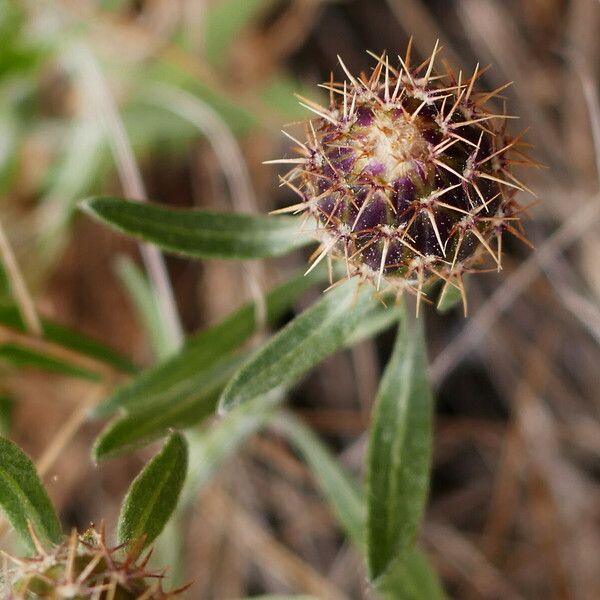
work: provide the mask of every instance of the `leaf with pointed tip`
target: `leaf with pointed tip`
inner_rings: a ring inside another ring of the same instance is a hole
[[[397,307],[387,308],[373,297],[373,289],[368,286],[359,289],[359,283],[353,279],[328,292],[318,301],[287,325],[264,345],[236,374],[225,389],[219,401],[219,410],[225,412],[253,398],[278,387],[291,385],[327,356],[344,347],[359,341],[356,330],[369,335],[375,334],[378,330],[369,326],[370,320],[375,319],[379,326],[384,328],[398,318]],[[381,311],[390,311],[385,314],[389,319],[381,319]]]
[[[291,414],[278,414],[273,423],[274,429],[283,435],[305,460],[344,531],[361,551],[365,551],[365,523],[366,509],[362,492],[359,486],[349,478],[331,452],[312,431]],[[390,600],[420,600],[424,598],[435,600],[441,600],[445,597],[437,575],[430,565],[426,555],[416,548],[410,547],[404,553],[401,559],[378,581],[377,592]]]
[[[431,454],[433,401],[427,374],[427,364],[422,319],[417,321],[406,316],[401,324],[393,353],[383,376],[373,412],[369,443],[367,475],[367,553],[370,580],[379,579],[390,567],[413,544],[424,509],[428,487]]]
[[[75,377],[95,381],[101,380],[101,376],[93,371],[79,367],[63,360],[60,360],[38,351],[32,350],[15,344],[8,343],[4,344],[0,344],[0,361],[6,362],[17,368],[31,368],[71,377]]]
[[[249,259],[280,256],[313,242],[311,236],[301,232],[301,220],[297,218],[212,212],[197,210],[169,208],[161,205],[108,197],[94,197],[81,202],[81,208],[95,218],[124,233],[158,246],[167,251],[195,258]]]
[[[196,379],[200,376],[200,372],[209,368],[247,341],[256,330],[256,304],[248,303],[221,322],[190,337],[179,352],[155,366],[146,370],[130,383],[120,388],[111,396],[99,405],[94,412],[95,418],[112,414],[117,408],[123,408],[129,411],[146,408],[152,405],[178,401],[194,391],[199,392]],[[294,301],[305,291],[314,284],[323,280],[326,275],[326,269],[316,269],[307,276],[298,275],[270,291],[265,298],[267,324],[274,324],[291,306]]]
[[[144,545],[148,545],[160,534],[176,507],[186,476],[188,464],[188,448],[184,437],[178,433],[174,433],[169,438],[162,449],[144,468],[132,483],[124,500],[118,522],[118,544],[128,543],[144,537]]]
[[[29,523],[37,538],[44,543],[58,543],[62,537],[60,524],[46,491],[39,478],[33,463],[15,444],[4,437],[0,437],[0,507],[4,512],[11,524],[30,549],[34,549],[34,545],[29,529]]]
[[[172,394],[164,397],[161,401],[139,407],[112,421],[101,433],[96,440],[91,453],[94,460],[99,461],[114,457],[135,449],[165,435],[171,428],[184,429],[196,425],[214,413],[219,395],[226,383],[242,362],[244,355],[234,356],[223,359],[205,370],[199,371],[196,376],[185,380],[171,390]]]

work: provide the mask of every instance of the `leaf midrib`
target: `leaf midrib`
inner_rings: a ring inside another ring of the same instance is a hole
[[[273,218],[273,224],[269,226],[268,222],[254,221],[251,227],[246,226],[242,228],[226,227],[216,228],[216,223],[202,223],[200,218],[194,218],[193,213],[189,215],[187,223],[183,221],[179,223],[167,220],[160,223],[160,227],[156,229],[157,220],[145,216],[144,214],[125,211],[120,214],[126,218],[119,220],[106,219],[108,213],[114,211],[116,207],[112,206],[106,211],[99,211],[98,215],[116,226],[123,227],[122,222],[127,219],[132,224],[148,226],[158,231],[170,232],[186,236],[192,239],[200,237],[204,239],[219,240],[238,240],[246,243],[249,241],[256,244],[255,234],[266,234],[274,238],[287,236],[292,231],[298,234],[297,223],[291,222],[280,223],[281,219]],[[156,211],[155,216],[160,216],[161,211]],[[163,216],[169,209],[165,209]],[[185,218],[183,213],[180,217]]]
[[[415,363],[416,345],[413,335],[408,335],[409,345],[405,353],[405,358],[402,371],[407,384],[405,387],[398,413],[398,417],[400,421],[400,433],[397,437],[392,447],[392,451],[390,491],[394,500],[388,507],[388,522],[393,523],[396,528],[399,522],[398,508],[400,501],[398,494],[399,479],[398,474],[404,462],[404,451],[406,440],[407,425],[410,397],[413,390],[413,379],[412,375]],[[390,519],[390,515],[396,515],[396,519]]]

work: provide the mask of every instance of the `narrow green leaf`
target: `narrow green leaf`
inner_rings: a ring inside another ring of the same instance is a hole
[[[349,344],[358,341],[355,331],[358,327],[364,332],[373,333],[373,329],[366,325],[371,318],[379,319],[382,311],[391,310],[393,316],[395,308],[387,309],[375,298],[371,287],[365,286],[359,290],[357,281],[351,280],[328,292],[317,302],[297,317],[265,344],[261,350],[234,376],[221,396],[219,410],[225,412],[242,403],[280,386],[292,385],[303,375],[327,356]]]
[[[358,548],[364,549],[364,527],[366,514],[363,495],[357,484],[348,477],[329,450],[310,429],[290,413],[283,415],[278,415],[274,422],[275,429],[282,434],[303,457],[317,481],[340,524]]]
[[[313,432],[291,414],[279,414],[272,424],[304,458],[343,529],[360,551],[365,552],[365,538],[364,531],[366,511],[362,490],[344,471],[330,451]],[[416,548],[410,547],[405,552],[401,560],[378,582],[377,593],[390,600],[441,600],[445,597],[437,575],[430,565],[425,554]]]
[[[110,423],[97,438],[92,451],[92,456],[96,462],[128,452],[163,436],[171,428],[184,429],[197,424],[214,413],[220,392],[243,360],[242,356],[226,357],[207,369],[199,371],[194,378],[185,379],[170,390],[170,394],[165,394],[160,401],[137,408]]]
[[[62,360],[60,360],[37,351],[13,344],[8,343],[6,344],[0,344],[0,360],[19,368],[31,368],[38,369],[66,376],[75,377],[97,381],[101,379],[99,375],[90,370],[81,368]]]
[[[52,321],[43,320],[44,337],[49,340],[62,345],[77,352],[101,361],[119,371],[126,374],[134,374],[138,369],[129,359],[110,347],[90,337],[83,335],[77,331]]]
[[[309,235],[301,232],[300,220],[296,218],[209,212],[197,210],[171,208],[155,204],[144,203],[109,197],[93,197],[82,202],[81,207],[87,213],[121,232],[160,246],[164,250],[196,258],[249,259],[284,255],[313,241]]]
[[[344,347],[350,348],[364,340],[369,339],[390,328],[397,323],[402,314],[401,306],[397,305],[393,305],[388,307],[382,305],[378,299],[364,319],[360,320],[349,334],[345,340]]]
[[[367,559],[370,578],[375,581],[382,576],[399,557],[413,544],[424,509],[428,485],[431,455],[433,400],[427,377],[427,363],[423,331],[423,321],[405,317],[400,327],[393,354],[383,376],[373,413],[369,444],[367,476]]]
[[[48,495],[39,478],[32,462],[17,446],[6,438],[0,437],[0,507],[4,512],[11,524],[25,543],[33,550],[34,546],[28,527],[29,522],[37,536],[43,543],[58,543],[61,538],[61,527]]]
[[[188,450],[186,441],[180,433],[173,433],[162,449],[144,468],[132,483],[124,500],[118,522],[118,543],[127,543],[145,536],[145,545],[150,544],[161,532],[175,509],[186,477],[188,462]]]
[[[271,394],[254,400],[231,412],[225,417],[200,430],[192,430],[188,433],[189,445],[189,471],[180,497],[178,510],[157,541],[155,547],[160,553],[181,558],[178,533],[176,519],[181,516],[183,510],[190,507],[197,502],[198,492],[210,479],[224,462],[241,446],[248,437],[263,427],[273,413],[274,409],[283,397]],[[174,566],[175,571],[170,570],[168,576],[173,580],[172,585],[182,585],[182,574],[177,575],[178,562],[158,561],[154,564],[169,564]],[[171,533],[171,540],[164,538]]]
[[[445,600],[446,596],[439,578],[433,569],[426,555],[415,548],[409,548],[398,563],[393,565],[390,571],[386,573],[377,588],[378,594],[388,600]]]
[[[249,303],[219,323],[196,334],[187,340],[183,348],[176,354],[156,366],[145,371],[131,383],[119,389],[96,409],[94,416],[99,417],[110,414],[120,407],[129,411],[168,401],[176,402],[178,398],[185,397],[197,385],[195,381],[200,371],[207,369],[247,341],[256,330],[256,308],[254,303]],[[322,281],[326,274],[325,269],[317,269],[308,276],[299,275],[272,290],[266,295],[267,323],[274,324],[300,295],[304,291],[317,282]]]
[[[5,0],[0,3],[0,39],[2,39],[2,53],[0,53],[0,77],[4,83],[11,79],[31,77],[42,56],[42,44],[34,42],[26,33],[29,22],[25,8],[18,3]],[[15,96],[4,91],[4,95]]]

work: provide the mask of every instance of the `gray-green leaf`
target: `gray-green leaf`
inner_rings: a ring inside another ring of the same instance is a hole
[[[96,441],[93,452],[94,460],[101,460],[119,454],[162,436],[168,428],[186,428],[196,424],[214,412],[219,393],[244,357],[233,353],[256,330],[256,310],[254,304],[249,303],[220,323],[193,336],[177,354],[143,373],[131,383],[118,390],[97,409],[96,416],[108,414],[120,407],[126,410],[127,414],[109,424]],[[270,291],[266,298],[266,315],[268,323],[274,323],[301,293],[316,282],[322,280],[326,273],[325,269],[317,269],[308,276],[297,276]]]
[[[301,221],[297,218],[210,212],[197,210],[171,208],[159,205],[108,197],[93,197],[82,202],[81,207],[87,213],[118,230],[134,237],[157,245],[167,251],[195,258],[247,259],[280,256],[311,243],[312,238],[301,230]]]
[[[61,527],[52,504],[31,460],[13,443],[6,438],[0,437],[0,506],[11,524],[29,548],[35,549],[28,526],[30,524],[36,536],[44,543],[58,543],[61,539]]]
[[[423,512],[427,494],[431,455],[433,399],[427,376],[427,364],[423,332],[423,320],[404,318],[400,327],[393,354],[387,366],[381,383],[373,413],[369,444],[367,476],[367,559],[370,578],[375,581],[382,576],[399,557],[413,544]]]
[[[163,448],[145,467],[130,486],[124,501],[118,523],[118,543],[126,543],[139,539],[143,536],[145,545],[151,543],[161,532],[175,509],[186,477],[188,461],[187,443],[181,434],[175,432],[169,438]]]
[[[384,328],[397,318],[396,308],[386,308],[374,297],[373,288],[366,286],[359,290],[357,281],[353,279],[326,294],[318,301],[291,322],[266,343],[261,350],[248,361],[232,379],[221,396],[218,410],[225,412],[253,398],[278,387],[291,385],[327,356],[346,346],[359,341],[356,330],[372,335],[377,331],[368,325],[371,319],[376,319],[378,326]],[[385,319],[381,320],[381,311],[388,311]]]
[[[187,340],[183,348],[176,354],[152,368],[146,370],[130,383],[120,388],[97,408],[94,414],[97,418],[113,413],[118,407],[130,411],[147,408],[152,405],[167,402],[175,402],[193,392],[198,392],[198,377],[200,372],[208,369],[241,345],[256,331],[256,307],[254,303],[248,303],[223,321],[196,334]],[[315,269],[309,276],[298,275],[270,291],[266,297],[266,316],[268,324],[274,324],[285,312],[301,293],[317,282],[322,281],[326,273],[325,269]]]
[[[365,509],[362,491],[343,470],[329,450],[312,431],[290,414],[277,416],[273,423],[276,430],[285,436],[290,443],[303,456],[341,526],[362,553],[365,549]],[[382,577],[377,586],[378,594],[390,600],[440,600],[445,598],[441,584],[426,555],[416,548],[409,547],[398,562]]]
[[[138,408],[111,422],[97,438],[92,451],[93,460],[99,461],[119,455],[148,443],[164,435],[171,428],[184,429],[195,425],[214,413],[219,395],[230,377],[240,365],[243,357],[234,355],[223,359],[205,370],[200,370],[194,377],[183,380],[171,390],[171,394],[166,395],[161,401],[153,402]]]

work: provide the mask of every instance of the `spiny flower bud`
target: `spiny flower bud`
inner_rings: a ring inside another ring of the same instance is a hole
[[[506,230],[526,242],[520,229],[519,216],[522,210],[515,198],[516,193],[527,189],[510,170],[513,163],[533,164],[522,152],[520,136],[512,139],[506,133],[507,114],[492,112],[486,105],[507,86],[485,93],[475,91],[475,84],[483,72],[478,65],[470,78],[434,72],[434,62],[439,50],[437,43],[430,58],[415,68],[410,66],[411,44],[404,59],[400,56],[398,69],[391,66],[387,54],[379,56],[370,76],[354,77],[339,59],[347,78],[343,83],[330,82],[322,85],[331,95],[328,109],[301,97],[302,104],[317,116],[306,124],[307,140],[304,144],[291,136],[301,157],[270,162],[292,164],[292,169],[281,181],[302,198],[300,203],[277,212],[303,212],[317,221],[317,234],[321,245],[312,257],[314,266],[324,258],[342,258],[346,261],[348,277],[357,276],[374,284],[377,289],[392,289],[399,297],[405,289],[416,294],[419,302],[427,284],[439,279],[461,291],[466,310],[463,275],[479,266],[485,254],[501,269],[502,235]]]
[[[106,545],[104,533],[91,529],[80,536],[75,532],[61,544],[48,551],[39,542],[32,532],[38,554],[28,558],[6,557],[14,566],[5,565],[3,577],[4,588],[0,596],[2,600],[66,599],[83,600],[167,600],[179,596],[185,589],[163,592],[161,581],[164,574],[146,570],[151,551],[140,561],[143,540],[132,544],[126,550],[122,547],[111,548]]]

